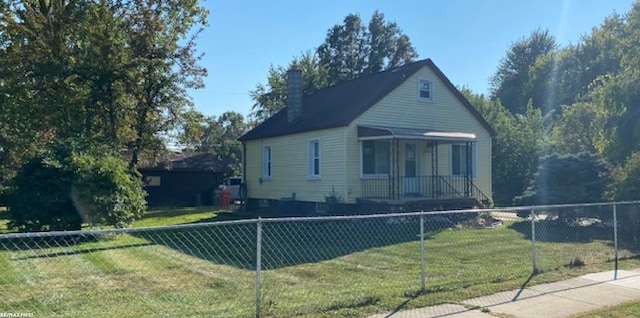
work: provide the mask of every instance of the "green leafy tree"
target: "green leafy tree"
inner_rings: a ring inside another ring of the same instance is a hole
[[[562,114],[558,119],[553,129],[551,139],[551,143],[555,152],[562,154],[575,154],[583,152],[603,154],[608,145],[610,139],[607,133],[607,124],[610,117],[609,110],[605,108],[599,103],[580,102],[567,106],[563,107]]]
[[[531,100],[534,107],[540,108],[544,98],[534,98],[532,90],[530,68],[536,63],[537,59],[551,53],[558,47],[554,37],[546,30],[539,29],[534,31],[527,37],[513,43],[508,50],[506,55],[501,61],[496,72],[491,79],[491,98],[500,100],[502,104],[514,114],[521,114],[525,112],[527,103]]]
[[[288,67],[277,67],[271,66],[266,84],[258,84],[255,89],[249,93],[254,102],[252,117],[258,122],[262,122],[286,106],[286,72],[293,64],[303,71],[303,94],[306,95],[331,85],[406,64],[415,60],[419,56],[408,38],[395,23],[385,21],[383,13],[376,11],[366,27],[357,14],[350,14],[345,17],[343,24],[337,25],[328,30],[325,40],[317,49],[315,53],[307,52],[300,57],[295,57]]]
[[[258,84],[255,90],[250,92],[251,99],[254,101],[252,118],[259,122],[263,121],[270,117],[286,106],[287,88],[287,71],[294,65],[303,72],[303,95],[307,95],[316,91],[329,85],[329,80],[328,73],[325,67],[321,65],[318,56],[309,51],[299,57],[295,57],[287,68],[271,66],[266,85]]]
[[[84,142],[73,140],[63,142],[58,142],[47,151],[23,165],[12,182],[7,196],[10,218],[9,226],[21,231],[80,230],[83,223],[94,225],[108,225],[118,227],[128,226],[133,221],[142,216],[146,208],[145,194],[140,178],[130,173],[127,166],[127,162],[104,147],[89,146]]]
[[[202,87],[201,79],[207,72],[197,64],[199,58],[195,53],[195,37],[199,32],[192,32],[194,27],[205,24],[206,13],[196,0],[167,1],[159,0],[126,1],[122,0],[68,1],[9,0],[0,4],[0,97],[0,119],[4,120],[0,127],[0,139],[6,147],[0,150],[0,162],[3,171],[14,170],[34,156],[52,140],[61,140],[80,135],[116,149],[128,150],[132,154],[131,167],[135,167],[139,152],[158,151],[165,147],[161,136],[175,126],[179,114],[192,105],[185,89]]]
[[[523,115],[513,115],[497,100],[489,100],[483,95],[473,93],[467,89],[462,89],[461,92],[496,131],[496,135],[492,143],[492,178],[493,200],[497,206],[511,206],[513,198],[523,193],[534,177],[537,168],[539,164],[539,158],[543,154],[545,139],[544,119],[540,111],[529,106]]]
[[[183,145],[185,150],[206,152],[215,154],[221,161],[226,162],[234,173],[240,174],[242,166],[242,144],[238,139],[250,128],[250,124],[246,122],[243,115],[233,111],[228,111],[217,117],[208,117],[196,111],[192,111],[183,117],[190,120],[183,122],[182,128],[177,137],[178,142]]]
[[[324,43],[318,47],[317,51],[321,64],[329,71],[330,85],[359,77],[365,74],[371,74],[379,72],[385,69],[396,67],[412,61],[419,56],[409,39],[398,27],[396,23],[386,22],[382,13],[374,11],[367,28],[357,14],[348,14],[341,25],[336,25],[329,30]]]

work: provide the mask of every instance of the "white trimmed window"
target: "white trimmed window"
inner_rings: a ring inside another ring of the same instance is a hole
[[[321,179],[321,148],[320,139],[316,138],[317,139],[310,139],[308,143],[308,177],[311,179]]]
[[[472,143],[470,148],[463,144],[451,144],[451,176],[464,177],[468,174],[467,169],[467,160],[469,159],[469,155],[471,155],[471,170],[473,178],[477,177],[477,158],[476,143]],[[471,154],[467,153],[470,149]]]
[[[263,165],[262,176],[267,179],[271,178],[273,173],[272,168],[272,148],[270,145],[267,145],[263,146]]]
[[[418,99],[421,101],[432,101],[433,99],[433,81],[429,79],[420,78],[418,84]]]
[[[390,165],[390,144],[388,140],[367,140],[361,142],[361,151],[362,173],[363,177],[380,177],[389,175]]]

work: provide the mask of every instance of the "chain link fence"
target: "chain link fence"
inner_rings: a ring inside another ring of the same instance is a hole
[[[377,314],[383,316],[404,309],[458,302],[462,300],[599,271],[639,267],[640,204],[636,203],[594,204],[527,207],[480,210],[299,218],[271,218],[131,229],[91,231],[0,234],[0,313],[24,313],[39,317],[146,317],[151,316],[218,317],[366,317]]]

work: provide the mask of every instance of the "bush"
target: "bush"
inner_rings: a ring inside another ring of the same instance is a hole
[[[636,152],[629,156],[623,164],[613,169],[611,176],[613,180],[607,190],[607,197],[615,201],[640,200],[640,153]]]
[[[615,168],[611,175],[612,181],[607,190],[607,197],[612,200],[617,201],[625,201],[640,200],[640,153],[636,152],[629,156],[623,164]],[[631,229],[635,240],[638,241],[640,237],[640,209],[635,205],[619,206],[618,214],[622,224]]]
[[[569,204],[595,202],[600,202],[604,200],[603,195],[610,180],[608,167],[598,155],[589,153],[579,153],[581,154],[563,155],[553,154],[543,158],[533,181],[523,194],[514,199],[514,205],[537,205],[560,204]],[[579,217],[589,216],[585,211],[578,209],[571,210],[563,209],[557,214],[562,221],[572,221]]]
[[[142,216],[146,208],[145,194],[139,177],[128,172],[126,161],[102,149],[93,147],[88,150],[78,150],[77,145],[72,142],[68,144],[60,144],[24,165],[12,181],[7,195],[10,217],[9,227],[22,231],[80,230],[83,223],[121,227],[127,226],[134,220]]]
[[[543,158],[533,181],[523,194],[514,199],[515,205],[565,204],[593,202],[599,202],[603,200],[603,195],[609,180],[609,170],[603,160],[596,154],[582,153],[573,155],[561,155],[553,154]]]

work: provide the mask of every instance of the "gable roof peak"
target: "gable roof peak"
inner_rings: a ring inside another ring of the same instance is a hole
[[[400,66],[346,81],[317,91],[311,94],[304,96],[302,100],[303,116],[293,123],[288,120],[289,110],[287,106],[241,137],[239,140],[244,141],[266,138],[349,125],[354,120],[424,67],[429,67],[444,84],[456,97],[481,123],[490,134],[496,134],[489,125],[435,65],[431,60],[427,58]]]

